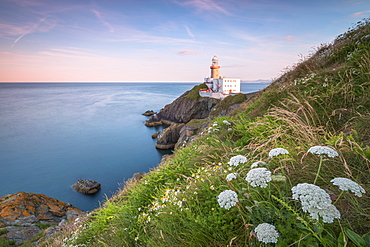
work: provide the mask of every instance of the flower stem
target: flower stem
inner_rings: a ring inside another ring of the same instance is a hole
[[[341,191],[340,195],[339,195],[333,204],[333,205],[337,203],[337,202],[344,192],[345,191]]]
[[[320,161],[318,170],[315,178],[313,184],[316,184],[317,179],[318,179],[322,164],[322,161],[323,159],[320,155]]]

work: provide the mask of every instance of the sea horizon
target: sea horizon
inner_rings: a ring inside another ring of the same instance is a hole
[[[204,82],[190,81],[81,81],[77,82],[69,81],[40,81],[42,82],[36,81],[32,81],[30,82],[0,82],[1,83],[105,83],[109,84],[110,83],[114,84],[119,83],[196,83],[200,84]],[[269,80],[260,79],[256,80],[241,80],[241,83],[272,83],[272,80]]]

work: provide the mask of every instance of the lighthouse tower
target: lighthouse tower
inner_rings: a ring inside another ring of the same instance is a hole
[[[211,72],[211,77],[212,79],[216,79],[220,78],[220,76],[219,72],[220,66],[218,64],[218,57],[216,56],[214,56],[212,60],[212,65],[210,66]]]
[[[231,94],[235,94],[240,93],[240,79],[238,78],[231,78],[221,77],[219,71],[220,67],[218,64],[218,58],[219,57],[215,56],[212,59],[212,65],[210,66],[211,72],[211,76],[209,77],[204,78],[204,84],[206,84],[208,88],[208,89],[201,90],[199,93],[201,97],[208,97],[222,99]]]

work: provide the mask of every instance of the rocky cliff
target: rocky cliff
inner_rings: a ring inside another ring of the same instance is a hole
[[[71,218],[77,217],[82,214],[84,214],[84,212],[72,205],[41,194],[18,192],[18,193],[6,195],[0,198],[0,227],[6,227],[8,239],[14,240],[18,243],[22,242],[33,237],[40,232],[39,224],[58,224],[64,220]]]
[[[186,92],[170,104],[167,105],[156,114],[152,116],[146,121],[145,125],[149,127],[163,125],[168,125],[170,126],[152,136],[157,139],[156,148],[161,149],[171,149],[186,145],[188,143],[193,139],[193,135],[197,133],[198,128],[188,124],[190,121],[198,119],[204,119],[227,115],[231,110],[238,106],[251,95],[247,96],[242,94],[227,97],[223,100],[199,96],[199,90],[207,86],[204,83],[196,86],[192,89]],[[206,123],[203,127],[207,125]]]
[[[198,85],[183,94],[178,98],[171,103],[167,105],[162,109],[155,115],[149,118],[146,122],[145,126],[156,126],[164,124],[177,123],[187,123],[193,119],[204,119],[208,117],[211,111],[221,100],[210,98],[203,98],[199,96],[199,89],[204,86]]]

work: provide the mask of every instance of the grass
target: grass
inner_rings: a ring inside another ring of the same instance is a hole
[[[321,46],[310,56],[288,70],[270,86],[245,102],[229,116],[214,118],[208,127],[198,131],[198,137],[188,146],[180,149],[140,180],[131,180],[101,207],[80,222],[75,222],[54,238],[52,242],[46,240],[38,246],[275,246],[370,246],[370,202],[369,198],[370,164],[369,112],[370,42],[365,37],[370,34],[370,20],[364,20],[329,44]],[[317,219],[309,212],[304,212],[300,201],[293,199],[292,188],[303,183],[314,184],[323,190],[340,213],[340,219],[336,218],[328,224],[321,214]],[[264,161],[258,166],[271,172],[271,178],[266,187],[255,187],[245,180],[257,161]],[[277,243],[262,244],[256,236],[256,226],[267,222],[275,227],[279,235]],[[342,191],[330,181],[337,177],[349,178],[367,191],[360,198],[349,191]],[[219,206],[218,197],[225,190],[235,191],[239,200],[228,210]],[[339,154],[335,157],[322,157],[307,152],[311,146],[329,146]],[[230,159],[238,154],[248,158],[247,162],[234,166],[229,164]],[[269,157],[269,151],[277,147],[286,149],[290,154]],[[225,176],[235,172],[236,179],[228,181]],[[194,125],[198,127],[203,125],[205,121],[194,121]]]

